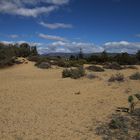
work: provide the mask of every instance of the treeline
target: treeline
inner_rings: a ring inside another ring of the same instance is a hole
[[[29,43],[15,44],[8,44],[0,43],[0,67],[4,67],[13,65],[16,61],[15,61],[17,57],[24,57],[33,56],[37,56],[38,54],[36,46],[33,46],[33,47],[28,44]]]
[[[80,51],[78,55],[72,55],[68,58],[63,57],[59,56],[56,57],[42,56],[38,54],[36,46],[31,46],[27,43],[17,44],[8,44],[0,43],[0,67],[1,67],[9,66],[15,64],[16,61],[15,61],[17,57],[27,57],[29,61],[34,61],[36,62],[36,66],[39,66],[42,62],[46,62],[50,64],[48,65],[56,65],[62,67],[78,67],[84,64],[103,64],[103,65],[107,63],[114,63],[114,62],[120,65],[135,65],[140,64],[140,50],[135,54],[131,55],[127,53],[114,54],[110,54],[105,51],[99,54],[93,54],[87,57],[82,51],[82,49],[80,49]]]
[[[113,63],[111,62],[116,62],[121,65],[133,65],[140,64],[140,51],[139,51],[135,54],[131,55],[133,54],[128,54],[127,52],[118,54],[112,54],[112,55],[107,53],[105,50],[104,52],[103,52],[99,55],[92,55],[89,57],[85,59],[89,62],[97,63],[100,64],[108,62]]]

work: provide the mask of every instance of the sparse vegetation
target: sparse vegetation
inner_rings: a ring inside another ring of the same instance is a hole
[[[83,67],[77,67],[79,68],[71,69],[64,69],[62,73],[62,77],[65,78],[69,77],[73,79],[77,79],[81,77],[85,76],[85,71]]]
[[[31,55],[33,56],[34,55],[38,55],[36,47],[32,47],[28,44],[27,43],[17,44],[8,44],[0,43],[0,68],[1,68],[13,65],[16,63],[17,63],[16,57],[27,57]]]
[[[139,108],[135,109],[134,110],[134,106],[130,106],[130,112],[132,113],[121,114],[113,114],[110,119],[110,121],[111,122],[102,124],[96,128],[96,134],[102,136],[102,139],[109,140],[114,140],[112,139],[121,140],[139,140],[140,138],[140,110]],[[128,97],[128,102],[132,104],[133,102],[134,104],[134,98],[132,97],[136,95],[133,95]],[[138,98],[140,95],[138,94],[137,95]]]
[[[104,69],[98,66],[92,65],[93,66],[88,66],[86,69],[90,71],[99,72],[104,72]]]
[[[71,69],[64,69],[62,73],[62,77],[64,78],[71,77]]]
[[[140,73],[139,72],[135,72],[137,73],[132,74],[129,78],[132,80],[140,80]]]
[[[128,97],[128,102],[130,104],[130,113],[133,113],[135,109],[135,106],[137,105],[138,102],[140,101],[140,94],[135,94],[135,95],[132,95]],[[137,98],[135,99],[135,98]],[[136,99],[138,99],[136,100]]]
[[[37,66],[37,67],[43,69],[47,69],[51,68],[51,64],[47,62],[42,62],[38,65]]]
[[[114,63],[106,63],[103,67],[103,68],[108,69],[112,69],[119,70],[123,69],[121,65],[116,62],[112,62]]]
[[[109,79],[108,81],[111,82],[116,82],[114,81],[123,82],[124,80],[124,75],[119,73],[115,74],[117,75],[112,75]]]

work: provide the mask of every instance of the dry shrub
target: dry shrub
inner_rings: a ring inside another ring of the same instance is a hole
[[[133,74],[129,77],[131,80],[140,80],[140,72],[137,72]]]
[[[51,64],[47,62],[42,62],[37,66],[42,69],[47,69],[51,68]]]
[[[92,66],[87,67],[86,69],[90,71],[98,72],[102,72],[106,71],[102,68],[101,67],[92,65]]]
[[[108,69],[112,69],[119,70],[123,69],[120,64],[116,63],[118,62],[114,62],[112,63],[106,63],[103,67],[103,68]]]
[[[109,79],[108,81],[111,82],[116,82],[114,81],[123,82],[124,80],[124,75],[119,73],[115,74],[117,75],[112,75]]]
[[[77,79],[82,77],[85,76],[85,71],[83,67],[79,67],[75,69],[64,69],[62,73],[62,77],[65,78],[69,77],[73,79]]]

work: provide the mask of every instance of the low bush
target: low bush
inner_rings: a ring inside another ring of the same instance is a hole
[[[6,58],[2,60],[0,60],[0,68],[3,68],[14,65],[15,63],[15,58],[13,57],[14,58],[8,57],[10,58]]]
[[[112,69],[119,70],[124,69],[116,62],[112,62],[114,63],[106,63],[103,67],[103,68],[108,69]]]
[[[71,70],[67,69],[64,69],[62,73],[62,77],[64,78],[71,77]]]
[[[77,79],[84,76],[85,75],[85,71],[83,67],[78,67],[80,68],[72,69],[64,69],[62,73],[62,77],[65,78],[69,77],[73,79]]]
[[[114,129],[122,129],[127,128],[127,122],[126,124],[127,121],[124,117],[118,116],[114,118],[110,121],[109,126],[109,128]]]
[[[83,66],[86,62],[86,60],[59,60],[55,62],[55,66],[56,64],[57,66],[66,68],[73,67],[79,67]]]
[[[57,62],[56,60],[56,65],[60,67],[69,68],[70,67],[70,63],[68,61],[62,60],[58,60]]]
[[[81,77],[85,76],[85,71],[83,67],[80,67],[76,69],[71,69],[71,78],[73,79],[77,79]]]
[[[129,107],[130,113],[133,113],[135,109],[135,107],[140,100],[140,94],[138,92],[137,94],[131,95],[128,97],[128,101],[130,105],[130,109]]]
[[[123,82],[124,81],[124,77],[123,74],[117,73],[119,74],[113,75],[111,76],[108,81],[111,82],[116,82],[114,81]]]
[[[140,80],[140,72],[137,72],[133,74],[129,77],[131,80]]]
[[[107,140],[140,140],[140,108],[135,108],[134,110],[134,106],[133,106],[133,110],[132,113],[130,108],[130,114],[129,112],[125,113],[113,113],[111,117],[110,115],[110,120],[109,122],[101,123],[99,125],[95,130],[97,135],[103,136],[102,137],[102,139]],[[130,107],[131,109],[131,105],[134,105],[134,104],[139,102],[135,101],[134,96],[138,98],[140,101],[140,94],[138,93],[139,94],[132,95],[128,97],[128,102],[131,103]]]
[[[36,66],[39,68],[43,69],[47,69],[51,68],[51,67],[50,63],[46,62],[43,62],[38,65]]]
[[[90,71],[99,72],[104,72],[104,69],[98,66],[95,66],[93,65],[86,68],[86,69]]]

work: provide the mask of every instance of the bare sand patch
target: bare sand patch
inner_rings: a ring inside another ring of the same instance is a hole
[[[127,101],[128,95],[135,93],[139,91],[140,81],[136,81],[130,80],[127,77],[133,73],[140,70],[140,66],[138,70],[126,69],[118,72],[123,73],[126,78],[125,82],[121,83],[116,82],[114,83],[109,83],[107,81],[112,74],[116,74],[118,71],[114,70],[107,70],[101,73],[95,72],[100,78],[96,78],[91,80],[84,78],[78,80],[74,80],[69,78],[63,80],[61,75],[62,71],[62,68],[53,68],[46,70],[36,68],[32,62],[28,62],[28,64],[23,64],[11,67],[0,71],[0,140],[100,140],[101,138],[95,134],[95,128],[99,121],[105,121],[109,115],[113,113],[117,106],[127,106]],[[73,94],[79,92],[80,90],[80,94]]]

